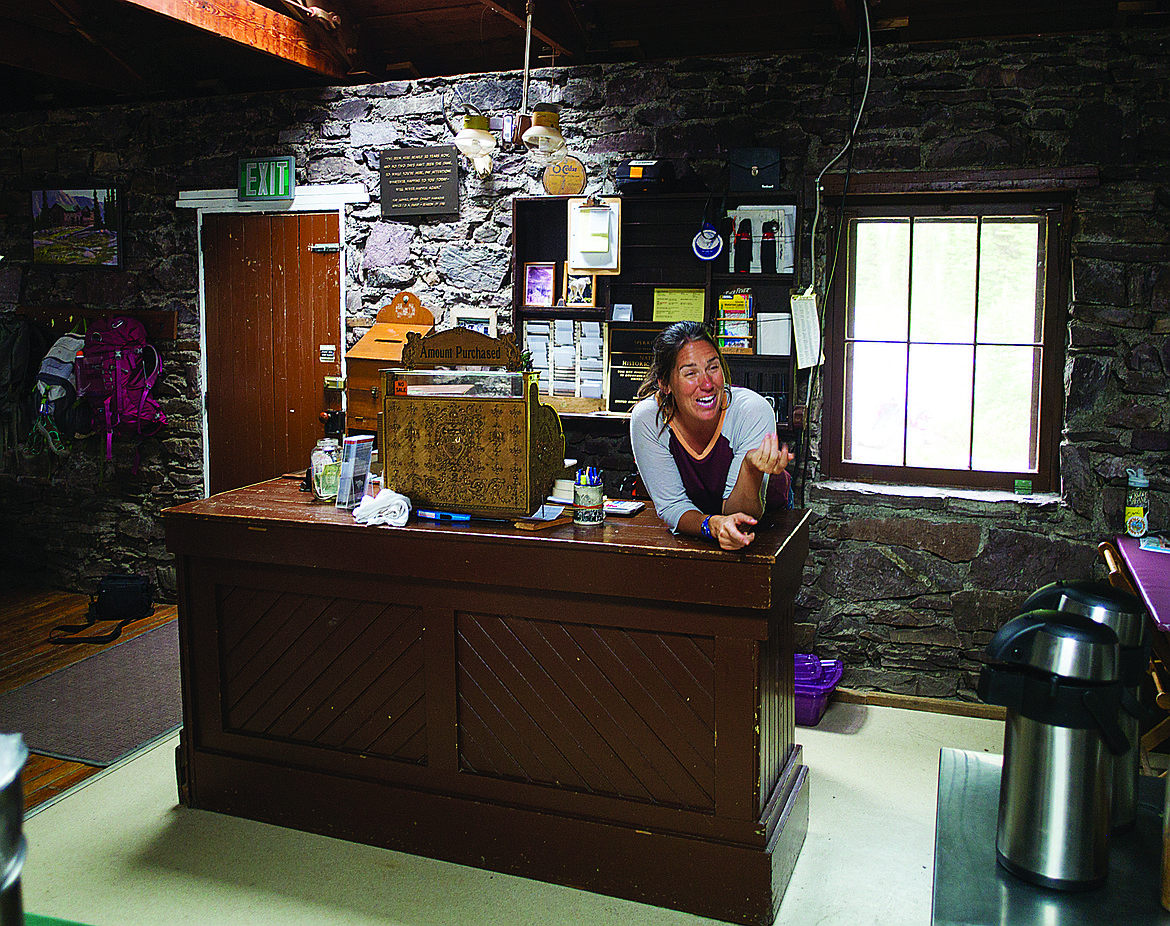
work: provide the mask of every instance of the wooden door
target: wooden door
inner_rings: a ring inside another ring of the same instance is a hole
[[[215,214],[204,216],[202,231],[205,277],[209,483],[213,494],[307,468],[312,447],[325,434],[319,416],[326,408],[325,376],[341,376],[340,251],[312,251],[312,245],[339,245],[338,214],[273,214]]]

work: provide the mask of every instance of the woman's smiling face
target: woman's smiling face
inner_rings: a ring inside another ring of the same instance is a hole
[[[684,345],[678,353],[668,386],[668,392],[673,395],[677,416],[682,418],[681,423],[689,429],[703,430],[717,421],[722,411],[724,384],[723,368],[715,348],[706,340],[694,340]]]

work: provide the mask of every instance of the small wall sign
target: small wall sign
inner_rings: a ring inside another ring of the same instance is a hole
[[[459,196],[457,155],[454,147],[448,145],[422,148],[387,149],[380,152],[380,189],[381,213],[383,217],[439,214],[459,214]]]
[[[555,195],[576,195],[584,191],[586,180],[586,172],[584,166],[580,160],[572,156],[566,156],[562,161],[547,166],[544,171],[542,177],[543,186],[548,193]]]
[[[238,164],[238,201],[292,201],[295,197],[295,156],[277,156],[276,157],[240,158]]]

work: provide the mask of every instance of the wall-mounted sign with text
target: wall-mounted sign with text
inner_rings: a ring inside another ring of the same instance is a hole
[[[271,157],[240,158],[238,164],[238,201],[291,202],[295,197],[295,156],[275,156]]]
[[[459,196],[457,154],[453,146],[443,146],[420,148],[387,149],[380,152],[380,185],[381,215],[385,217],[444,214],[456,215],[459,211]]]

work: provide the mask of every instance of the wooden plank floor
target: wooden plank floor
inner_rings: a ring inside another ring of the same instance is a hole
[[[47,641],[51,630],[56,625],[84,623],[90,600],[87,595],[51,590],[17,588],[0,593],[0,692],[11,690],[75,663],[101,650],[118,644],[176,619],[176,605],[156,604],[153,616],[128,624],[117,641],[107,644],[52,644]],[[100,767],[31,754],[23,772],[26,812],[101,771]],[[97,625],[95,631],[100,632],[110,625]]]

